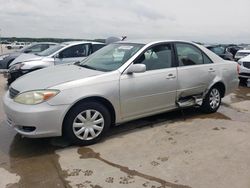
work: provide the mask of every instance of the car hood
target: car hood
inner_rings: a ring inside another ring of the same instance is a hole
[[[104,72],[98,71],[80,67],[76,65],[70,64],[64,64],[66,65],[62,65],[54,66],[36,71],[30,73],[21,77],[11,84],[13,85],[9,86],[21,92],[32,90],[49,88],[57,85],[76,80],[99,75],[106,73]]]
[[[247,56],[239,60],[241,62],[250,62],[250,55]]]
[[[1,53],[0,58],[1,60],[1,56],[15,57],[19,56],[21,53],[22,52],[11,52],[13,53],[8,53],[2,54]]]
[[[15,59],[10,65],[11,66],[18,63],[22,62],[33,61],[38,61],[43,59],[43,57],[35,55],[36,54],[26,54],[24,53],[22,54]]]

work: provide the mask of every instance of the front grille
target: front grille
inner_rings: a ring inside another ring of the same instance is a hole
[[[10,88],[9,91],[9,95],[11,99],[15,98],[20,92],[12,88]]]
[[[250,77],[250,73],[241,73],[238,75],[242,76],[246,76]]]
[[[243,62],[243,66],[246,68],[250,69],[250,62]]]

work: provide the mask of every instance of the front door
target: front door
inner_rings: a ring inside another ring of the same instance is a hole
[[[146,65],[146,72],[140,73],[126,74],[122,74],[120,80],[120,99],[121,105],[122,117],[126,119],[133,119],[133,117],[137,117],[152,114],[170,109],[175,107],[176,98],[177,70],[174,64],[173,59],[173,49],[171,44],[160,44],[149,48],[138,57],[133,63],[137,64],[141,63]]]

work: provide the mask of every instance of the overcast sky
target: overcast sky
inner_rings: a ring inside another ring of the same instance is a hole
[[[131,39],[141,38],[160,39],[179,39],[192,40],[206,42],[230,43],[237,42],[246,42],[250,43],[250,0],[152,0],[0,0],[0,27],[2,36],[33,37],[81,38],[105,38],[109,36],[117,36],[126,35]]]

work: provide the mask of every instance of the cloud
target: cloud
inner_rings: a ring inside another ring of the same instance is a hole
[[[104,38],[113,35],[117,36],[126,35],[131,39],[142,38],[159,38],[196,40],[208,42],[250,42],[250,27],[248,19],[250,15],[249,9],[250,5],[250,0],[237,0],[237,7],[234,0],[212,0],[208,1],[192,0],[185,1],[181,0],[116,0],[107,0],[103,1],[97,0],[32,0],[0,0],[0,27],[4,36],[49,37],[90,38]]]

